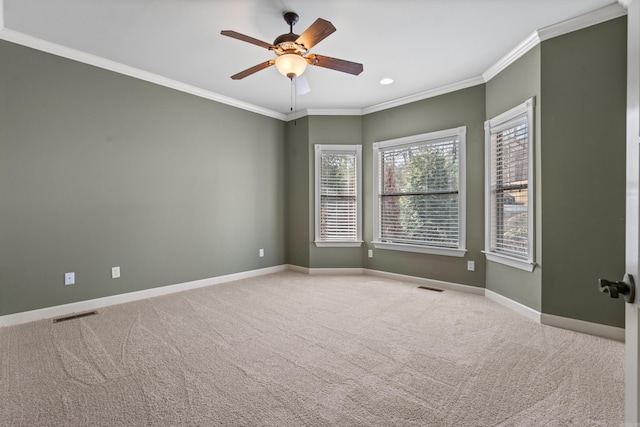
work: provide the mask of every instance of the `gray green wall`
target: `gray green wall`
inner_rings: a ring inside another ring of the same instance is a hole
[[[310,256],[310,268],[358,268],[362,266],[362,248],[318,248],[313,242],[315,235],[315,200],[314,177],[315,170],[314,163],[315,153],[314,144],[337,144],[341,145],[362,144],[362,116],[312,116],[309,120],[309,155],[308,159],[310,180],[309,187],[309,233],[310,239],[308,248]],[[363,176],[366,180],[366,167]]]
[[[0,315],[283,264],[315,268],[366,268],[486,288],[544,313],[622,327],[624,304],[597,292],[597,277],[618,278],[624,273],[624,193],[625,17],[543,42],[485,84],[363,116],[313,116],[286,123],[16,45],[0,41]],[[458,258],[374,249],[374,259],[366,257],[373,235],[373,171],[372,146],[373,142],[467,125],[467,256]],[[482,251],[484,240],[484,121],[514,106],[535,95],[536,259],[539,265],[532,273],[485,261]],[[314,244],[313,144],[363,144],[364,245],[360,248],[316,248]],[[77,285],[63,286],[63,273],[75,270]],[[109,279],[112,265],[122,267],[121,279]],[[476,272],[466,271],[466,260],[476,261]],[[266,257],[258,258],[258,248],[265,248]]]
[[[535,261],[537,265],[532,273],[489,261],[486,262],[486,285],[487,289],[527,306],[537,311],[541,311],[542,307],[541,301],[542,254],[543,245],[541,229],[541,219],[543,215],[544,206],[541,202],[541,195],[543,191],[541,184],[541,162],[540,158],[542,137],[541,130],[540,112],[544,107],[544,100],[541,94],[540,46],[536,46],[489,81],[486,85],[486,119],[490,119],[520,104],[530,98],[535,97],[534,159],[535,177],[534,193],[535,203]]]
[[[309,242],[313,239],[309,225],[312,220],[309,209],[309,204],[313,197],[309,190],[312,183],[309,173],[309,118],[305,117],[295,121],[291,121],[286,124],[286,184],[286,199],[287,219],[286,223],[287,245],[287,263],[303,267],[309,267]]]
[[[623,327],[622,300],[611,300],[597,291],[597,277],[622,278],[624,257],[624,216],[625,48],[626,18],[619,19],[551,39],[534,48],[482,85],[359,117],[308,117],[309,127],[299,134],[295,144],[307,148],[307,164],[287,167],[296,172],[288,177],[307,186],[310,193],[295,205],[308,222],[308,228],[295,243],[296,247],[309,253],[304,267],[340,267],[365,268],[482,287],[543,313]],[[370,243],[373,237],[373,174],[372,143],[384,140],[455,127],[467,125],[467,257],[459,258],[375,249]],[[484,246],[484,122],[532,97],[536,98],[534,152],[535,184],[535,258],[537,265],[532,273],[485,260],[481,251]],[[313,143],[356,143],[360,131],[363,148],[364,246],[359,249],[314,248],[313,242]],[[466,271],[466,260],[476,260],[476,272]],[[367,249],[374,249],[373,259],[367,257]]]
[[[485,90],[483,84],[474,87],[384,111],[363,116],[309,116],[306,122],[288,123],[288,134],[296,137],[287,141],[287,153],[297,152],[297,159],[301,159],[300,149],[307,149],[306,165],[288,163],[288,179],[291,190],[289,211],[308,219],[306,232],[300,230],[302,223],[289,221],[289,230],[299,229],[294,235],[290,235],[290,263],[309,268],[365,268],[476,286],[483,287],[485,278],[483,248],[483,159],[484,135],[483,131]],[[373,229],[373,170],[372,145],[377,141],[457,127],[467,125],[467,242],[468,254],[463,258],[374,249],[373,259],[367,258],[367,250],[372,249]],[[359,248],[317,248],[314,243],[314,144],[363,144],[363,246]],[[474,272],[467,271],[466,260],[476,260],[476,268]],[[309,194],[304,194],[300,189],[305,184]]]
[[[362,250],[358,248],[319,248],[314,244],[315,232],[315,208],[314,169],[315,144],[336,144],[349,145],[362,143],[362,118],[358,116],[310,116],[287,123],[287,191],[289,219],[287,223],[288,243],[288,263],[305,268],[362,268]]]
[[[598,278],[621,279],[624,274],[625,202],[626,32],[626,16],[543,42],[541,47],[542,93],[544,105],[541,111],[543,139],[542,152],[543,259],[542,284],[542,308],[544,313],[624,327],[624,301],[609,298],[597,290]]]
[[[485,285],[484,257],[480,252],[483,248],[484,134],[485,85],[478,85],[473,87],[363,116],[364,207],[365,217],[364,227],[365,249],[374,249],[374,257],[370,259],[366,257],[366,251],[363,252],[363,267],[372,269],[480,287]],[[466,213],[467,219],[467,254],[464,258],[376,249],[369,243],[373,240],[373,156],[372,147],[374,142],[452,128],[467,126],[466,147],[467,175],[466,179],[467,201]],[[467,260],[475,260],[475,272],[467,271]]]
[[[0,44],[0,315],[256,269],[285,263],[285,124],[276,120],[6,42]],[[63,286],[64,272],[76,272],[76,285]],[[111,266],[121,266],[122,278],[110,279]],[[265,257],[258,258],[258,248],[265,248]]]

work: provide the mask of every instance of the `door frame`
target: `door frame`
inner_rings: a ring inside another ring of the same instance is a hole
[[[640,0],[619,0],[619,3],[627,8],[628,27],[627,34],[627,138],[626,169],[627,173],[626,194],[625,271],[634,276],[637,283],[639,277],[640,253],[639,249],[640,243],[639,193],[640,175],[640,44]],[[640,320],[638,296],[633,304],[625,304],[625,422],[630,425],[640,425],[640,388],[639,377]]]

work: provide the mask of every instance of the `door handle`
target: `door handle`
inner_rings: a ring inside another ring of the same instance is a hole
[[[633,303],[635,299],[635,283],[633,277],[629,274],[626,273],[622,281],[617,281],[613,282],[605,279],[599,279],[599,290],[604,293],[609,293],[611,298],[618,298],[621,293],[627,303]]]

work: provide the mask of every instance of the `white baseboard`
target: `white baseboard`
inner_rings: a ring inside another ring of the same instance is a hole
[[[443,289],[484,296],[539,324],[551,326],[602,337],[623,341],[625,337],[625,329],[621,328],[593,323],[569,318],[542,313],[488,289],[448,282],[376,270],[368,269],[329,269],[317,268],[311,269],[297,266],[289,265],[289,270],[312,275],[331,274],[362,274],[380,277]]]
[[[289,264],[288,263],[287,268],[289,271],[292,271],[305,274],[309,274],[309,268],[295,265],[291,264]]]
[[[625,340],[625,329],[613,326],[605,325],[574,319],[549,314],[541,313],[541,323],[547,325],[593,335],[612,339],[624,342]]]
[[[289,264],[287,266],[288,270],[309,275],[363,275],[363,268],[311,268],[305,267]]]
[[[66,304],[12,314],[0,316],[0,327],[15,325],[33,321],[63,316],[86,311],[94,310],[108,306],[140,300],[218,284],[285,271],[289,267],[285,265],[277,266],[220,276],[193,281],[143,290],[122,294]]]
[[[508,308],[533,321],[537,323],[541,323],[541,313],[529,307],[508,298],[485,288],[485,297],[486,297]]]
[[[601,337],[608,338],[624,342],[625,340],[625,329],[613,326],[605,325],[564,317],[539,312],[515,301],[489,290],[485,290],[485,296],[490,299],[540,324],[551,326]]]
[[[311,275],[369,275],[418,284],[432,287],[484,296],[538,323],[602,337],[623,341],[625,337],[625,329],[621,328],[593,323],[564,317],[541,313],[515,301],[489,290],[472,286],[375,270],[358,268],[309,268],[291,265],[276,266],[193,281],[100,298],[0,316],[0,327],[16,325],[33,321],[58,317],[97,309],[109,306],[200,288],[284,271],[288,270]]]
[[[311,275],[363,275],[363,268],[310,268],[308,274]]]
[[[485,289],[477,287],[430,279],[412,276],[369,269],[363,269],[364,274],[407,282],[448,290],[456,291],[478,295],[484,295]]]

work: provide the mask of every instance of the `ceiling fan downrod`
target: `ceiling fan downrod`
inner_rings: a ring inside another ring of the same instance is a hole
[[[299,18],[298,14],[294,12],[285,12],[283,16],[286,23],[289,24],[290,28],[290,34],[293,34],[293,26],[298,22]]]

